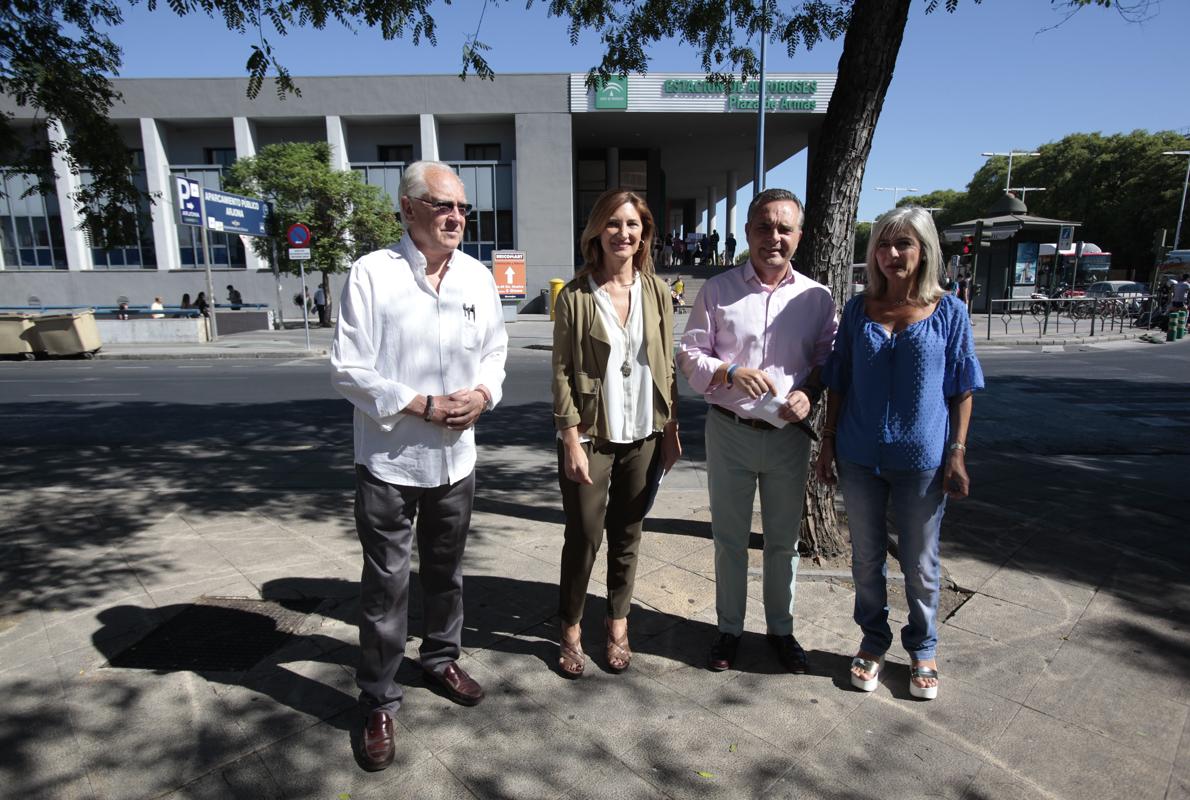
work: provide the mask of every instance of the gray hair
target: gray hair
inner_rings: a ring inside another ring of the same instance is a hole
[[[399,197],[420,197],[428,194],[428,186],[426,180],[426,173],[432,170],[441,170],[449,173],[457,178],[457,173],[447,164],[439,161],[427,160],[418,160],[407,165],[403,171],[398,190]]]
[[[779,188],[765,190],[754,196],[748,207],[746,221],[750,225],[757,209],[770,203],[777,202],[793,202],[798,210],[799,229],[801,228],[804,217],[804,207],[800,199],[790,191]]]
[[[932,303],[946,292],[941,286],[942,266],[942,253],[933,216],[923,208],[915,206],[903,206],[888,211],[873,223],[868,243],[866,260],[867,286],[865,293],[874,298],[881,298],[887,290],[887,281],[877,264],[875,255],[879,241],[904,233],[910,233],[920,243],[920,259],[916,274],[916,285],[910,299],[923,303]]]

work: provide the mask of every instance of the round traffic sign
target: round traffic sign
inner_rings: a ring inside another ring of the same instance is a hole
[[[287,230],[287,237],[290,244],[296,247],[304,247],[308,245],[311,237],[310,232],[307,226],[301,223],[297,223],[290,226]]]

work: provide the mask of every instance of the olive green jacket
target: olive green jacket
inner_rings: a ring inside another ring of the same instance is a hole
[[[610,337],[600,318],[588,277],[584,275],[571,280],[561,291],[556,300],[552,358],[553,372],[552,384],[554,421],[558,430],[578,426],[580,433],[596,438],[608,439],[607,416],[602,387],[610,353]],[[644,338],[647,358],[653,381],[653,429],[660,432],[665,424],[676,417],[678,395],[673,355],[673,309],[669,287],[655,275],[643,275],[641,291]]]

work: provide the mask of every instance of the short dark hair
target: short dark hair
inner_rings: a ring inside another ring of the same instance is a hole
[[[777,202],[793,202],[799,211],[799,229],[804,217],[804,207],[800,199],[790,191],[779,188],[765,190],[754,196],[748,207],[746,222],[750,224],[757,209],[770,203]]]

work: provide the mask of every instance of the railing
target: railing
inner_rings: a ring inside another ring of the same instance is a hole
[[[200,313],[196,307],[166,306],[156,309],[146,305],[129,305],[122,307],[118,305],[36,305],[10,306],[0,305],[0,312],[34,312],[38,313],[57,312],[71,312],[81,310],[91,310],[97,315],[115,315],[124,314],[141,318],[161,315],[172,318],[197,317]],[[226,304],[214,304],[214,309],[222,311],[245,310],[266,310],[270,308],[269,304],[255,303],[241,303],[236,305]]]
[[[1026,335],[1026,323],[1036,324],[1038,336],[1066,333],[1078,335],[1080,327],[1090,336],[1116,331],[1122,332],[1128,327],[1152,328],[1154,299],[1146,295],[1132,294],[1113,297],[1017,298],[989,301],[987,317],[987,339],[991,340],[994,317],[998,317],[1007,335],[1015,323],[1022,335]]]

